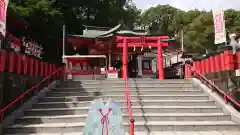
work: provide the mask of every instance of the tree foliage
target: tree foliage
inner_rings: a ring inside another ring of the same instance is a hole
[[[11,0],[11,6],[15,8],[18,13],[30,24],[29,33],[33,38],[45,45],[46,50],[54,50],[59,43],[62,35],[62,25],[66,23],[68,33],[77,34],[81,34],[83,28],[80,26],[83,24],[97,26],[113,27],[120,23],[124,22],[126,28],[132,29],[138,26],[148,30],[151,34],[166,35],[174,37],[179,41],[180,33],[182,29],[184,33],[184,43],[186,51],[204,53],[206,50],[211,51],[216,49],[218,45],[214,45],[214,34],[212,13],[210,12],[195,10],[187,11],[183,11],[169,5],[157,5],[156,7],[152,7],[141,13],[141,10],[137,9],[134,3],[130,0]],[[226,28],[228,33],[240,31],[240,11],[230,9],[225,11]]]
[[[168,5],[158,5],[158,6],[150,8],[141,14],[141,20],[138,24],[142,27],[149,30],[150,33],[155,34],[160,34],[167,35],[171,37],[175,37],[179,42],[180,38],[180,31],[183,30],[184,34],[184,46],[186,51],[201,53],[205,53],[207,51],[211,51],[215,50],[218,46],[214,44],[214,30],[212,12],[202,11],[197,10],[183,11],[179,9],[172,7]],[[233,33],[231,32],[239,33],[240,29],[240,11],[230,9],[225,11],[226,29],[228,33]]]
[[[11,0],[10,4],[30,25],[28,29],[28,33],[31,37],[39,42],[44,45],[45,54],[49,54],[47,59],[56,59],[52,57],[55,52],[56,48],[60,46],[60,40],[62,36],[62,27],[64,23],[67,28],[68,33],[75,34],[82,34],[82,24],[97,26],[104,26],[111,27],[116,26],[122,19],[128,28],[134,28],[135,20],[139,18],[140,12],[133,3],[129,0]]]

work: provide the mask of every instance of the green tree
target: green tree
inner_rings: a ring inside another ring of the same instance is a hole
[[[207,51],[211,51],[216,49],[217,47],[218,46],[214,45],[214,35],[213,22],[212,15],[210,12],[207,12],[203,13],[193,20],[192,23],[190,23],[185,27],[184,32],[184,42],[185,48],[187,51],[200,53],[204,53]]]
[[[152,7],[144,12],[141,16],[141,22],[140,22],[143,28],[148,29],[151,34],[154,34],[167,35],[171,37],[173,37],[176,33],[177,32],[179,27],[177,23],[176,22],[176,16],[180,10],[169,5],[157,5],[156,7]]]
[[[212,12],[211,11],[209,12],[198,12],[201,14],[196,18],[192,21],[192,22],[185,26],[184,33],[184,44],[186,47],[186,49],[187,51],[204,53],[207,51],[206,50],[210,52],[210,51],[214,51],[217,49],[219,45],[215,45],[214,42],[214,28]],[[226,29],[227,33],[238,33],[240,30],[240,12],[235,10],[234,10],[230,9],[232,10],[227,10],[224,12],[225,16],[225,21]]]
[[[140,13],[137,9],[135,5],[129,0],[84,0],[86,1],[78,0],[20,0],[12,0],[10,4],[30,25],[28,33],[32,38],[36,40],[44,46],[45,58],[54,60],[56,58],[53,58],[56,48],[59,47],[59,43],[62,36],[62,25],[66,24],[68,32],[74,34],[81,34],[83,29],[81,24],[100,26],[105,26],[112,27],[117,25],[123,19],[128,28],[133,28],[133,25],[138,17]],[[125,9],[122,7],[126,7]]]
[[[240,11],[232,10],[234,9],[228,9],[230,10],[226,10],[224,13],[225,15],[225,19],[226,27],[227,31],[231,33],[231,32],[235,33],[239,33],[240,31]]]

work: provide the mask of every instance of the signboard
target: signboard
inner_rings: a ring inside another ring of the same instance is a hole
[[[238,78],[240,75],[240,69],[236,69],[238,70],[235,70],[235,74]]]
[[[10,0],[0,0],[0,30],[1,36],[5,37],[6,35],[6,17],[7,9],[9,1]]]
[[[156,73],[157,71],[157,66],[156,59],[152,60],[152,69],[153,73]]]
[[[26,55],[31,55],[37,57],[37,58],[41,58],[41,56],[43,52],[43,46],[42,48],[40,44],[39,46],[36,42],[30,41],[26,41],[23,37],[22,41],[22,45],[24,48],[24,53],[28,54]]]
[[[216,9],[212,11],[213,13],[214,24],[215,34],[215,44],[219,44],[227,42],[226,41],[226,36],[225,25],[224,14],[223,10],[217,9]]]
[[[151,52],[146,52],[145,54],[144,52],[144,57],[151,57],[156,58],[156,54]]]

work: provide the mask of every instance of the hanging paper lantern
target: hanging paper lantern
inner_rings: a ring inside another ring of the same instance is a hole
[[[105,44],[104,46],[104,43],[101,42],[100,44],[100,48],[104,48]]]
[[[90,52],[90,56],[91,55],[97,54],[97,53],[96,49],[90,49],[89,54]]]
[[[143,51],[143,47],[142,45],[141,52]]]
[[[134,51],[133,49],[134,53],[136,51],[136,47],[134,45]]]
[[[75,52],[77,49],[77,47],[75,46],[73,48]]]
[[[118,61],[120,60],[120,56],[118,55],[116,58],[117,62]]]

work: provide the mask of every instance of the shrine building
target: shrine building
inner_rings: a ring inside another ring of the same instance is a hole
[[[66,66],[66,72],[69,78],[76,79],[93,79],[116,78],[121,78],[126,79],[126,77],[133,78],[157,78],[163,81],[164,77],[164,68],[163,49],[168,46],[169,36],[161,36],[151,35],[146,32],[142,30],[124,30],[121,25],[117,25],[116,27],[112,28],[105,27],[85,26],[84,25],[85,29],[82,35],[73,35],[67,34],[64,39],[66,40],[63,44],[63,54],[62,58]]]

